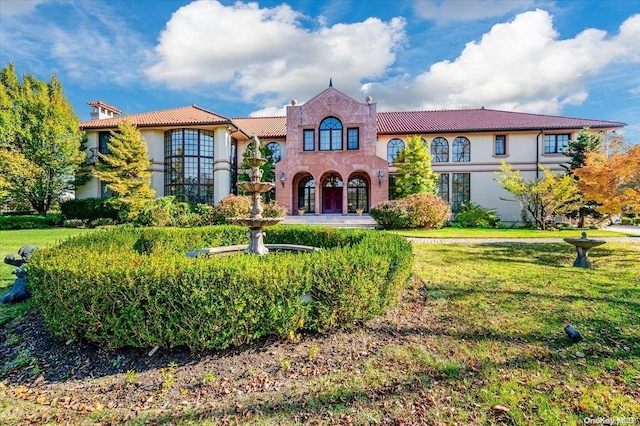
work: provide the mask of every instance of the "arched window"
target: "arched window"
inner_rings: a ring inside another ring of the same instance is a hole
[[[431,146],[431,154],[433,162],[449,162],[449,146],[448,142],[445,138],[441,137],[437,137],[432,140]]]
[[[387,159],[389,163],[395,162],[399,153],[403,150],[405,146],[403,140],[396,138],[389,140],[387,147]]]
[[[452,162],[470,162],[470,141],[465,137],[460,136],[455,138],[452,144]]]
[[[214,135],[213,131],[193,129],[176,129],[167,131],[164,135],[165,149],[165,195],[175,195],[178,200],[205,203],[214,201]]]
[[[281,148],[278,142],[271,142],[267,144],[267,148],[270,150],[272,163],[274,165],[281,160]]]
[[[361,209],[365,212],[368,212],[368,187],[367,180],[360,176],[355,176],[349,180],[347,189],[348,203],[348,213],[355,213],[357,209]]]
[[[306,213],[311,213],[315,212],[315,181],[311,176],[307,176],[301,180],[298,186],[298,209],[303,209]]]
[[[343,150],[342,133],[342,124],[336,117],[327,117],[320,123],[319,130],[319,150]]]

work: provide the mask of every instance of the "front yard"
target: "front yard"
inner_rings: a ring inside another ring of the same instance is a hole
[[[377,424],[584,424],[585,418],[640,419],[640,243],[608,243],[589,252],[594,270],[573,269],[574,249],[567,244],[413,245],[416,256],[413,285],[399,306],[379,318],[349,330],[297,336],[292,342],[268,339],[232,350],[190,354],[178,348],[159,351],[153,355],[137,350],[106,351],[86,344],[52,339],[42,328],[38,316],[26,305],[0,306],[0,424],[50,423],[157,424]],[[64,236],[60,234],[32,235],[26,240],[0,232],[0,252],[14,253],[21,244],[43,245]],[[563,331],[566,319],[584,335],[584,341],[572,344]],[[2,265],[0,289],[11,285],[10,266]]]

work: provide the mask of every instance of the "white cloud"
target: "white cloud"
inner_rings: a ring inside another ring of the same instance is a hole
[[[272,8],[260,8],[257,3],[237,3],[227,7],[216,1],[208,0],[191,3],[175,12],[162,33],[156,48],[157,62],[145,71],[152,81],[164,83],[174,89],[231,85],[245,101],[257,102],[266,106],[282,104],[294,96],[303,99],[317,93],[320,86],[325,88],[331,76],[343,91],[358,92],[360,83],[364,78],[382,78],[395,60],[395,55],[405,37],[403,18],[395,18],[386,23],[374,17],[354,24],[338,24],[328,27],[323,24],[324,20],[319,17],[319,30],[308,30],[299,23],[304,17],[286,4]]]
[[[589,28],[571,39],[560,40],[548,12],[541,10],[521,13],[511,22],[496,25],[477,42],[469,42],[455,61],[443,61],[432,65],[429,70],[417,76],[410,82],[406,77],[399,85],[397,81],[378,83],[370,83],[363,86],[363,91],[377,97],[380,110],[463,108],[484,106],[493,108],[555,114],[560,112],[564,104],[581,104],[588,96],[586,86],[589,78],[593,78],[606,66],[617,61],[626,62],[640,60],[640,15],[633,15],[621,25],[619,35],[609,38],[606,32]]]
[[[0,0],[0,16],[17,15],[21,15],[28,14],[35,11],[37,5],[43,2],[45,0]]]
[[[464,21],[471,21],[503,16],[510,12],[525,10],[535,4],[535,0],[426,0],[415,0],[413,6],[416,15],[425,19],[441,22]]]

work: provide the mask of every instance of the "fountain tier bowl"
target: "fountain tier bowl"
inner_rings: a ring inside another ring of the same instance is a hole
[[[262,193],[267,192],[272,189],[275,185],[270,182],[237,182],[237,186],[249,193]]]

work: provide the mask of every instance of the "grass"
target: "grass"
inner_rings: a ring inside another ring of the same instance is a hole
[[[5,254],[11,254],[16,255],[21,246],[32,244],[42,248],[63,240],[72,236],[82,233],[91,232],[90,230],[69,228],[49,228],[47,229],[17,230],[4,230],[0,231],[0,256],[4,259]],[[24,303],[4,305],[0,303],[0,326],[8,322],[12,319],[20,316],[27,310],[31,308],[31,302],[28,301]],[[12,273],[16,268],[3,262],[0,265],[0,297],[8,293],[16,278]]]
[[[545,231],[530,229],[513,228],[499,229],[473,228],[463,228],[447,227],[442,229],[432,230],[417,229],[409,230],[397,230],[389,231],[406,237],[427,238],[506,238],[510,239],[515,238],[579,238],[583,230],[577,230],[577,229]],[[589,238],[602,237],[613,237],[634,236],[618,232],[596,229],[592,230],[590,229],[583,232],[587,232]]]
[[[346,367],[317,376],[300,379],[294,387],[241,397],[233,401],[262,415],[234,422],[256,424],[329,423],[370,424],[376,423],[447,424],[583,425],[585,418],[640,418],[640,243],[608,243],[589,252],[594,269],[586,270],[571,267],[576,252],[568,244],[528,244],[414,245],[416,259],[414,270],[418,284],[390,317],[389,332],[397,333],[397,341],[374,350]],[[233,407],[227,410],[149,413],[138,413],[137,423],[206,424],[217,424],[217,419],[235,411]],[[10,254],[25,242],[46,245],[78,230],[39,231],[24,238],[16,233],[8,246],[5,237],[9,231],[0,231],[0,247]],[[24,401],[6,400],[0,384],[0,420],[19,424],[31,410],[40,412],[53,409]],[[567,319],[585,336],[584,342],[572,343],[562,330]],[[118,413],[104,408],[96,417],[77,418],[80,423],[117,419]],[[359,329],[363,340],[376,330],[373,324]],[[522,230],[500,230],[502,236],[527,235]],[[555,237],[574,236],[578,231],[549,233]],[[453,229],[442,238],[460,234],[463,230]],[[318,356],[315,349],[306,356],[311,362]],[[28,353],[17,362],[29,362]],[[215,381],[213,376],[193,380]],[[8,307],[0,306],[0,315]],[[595,232],[589,236],[605,236]]]

